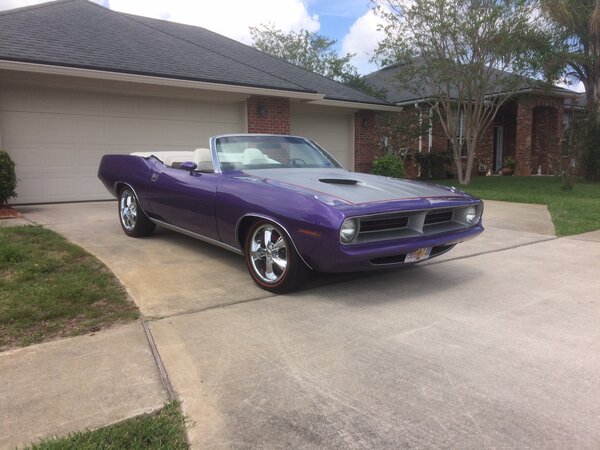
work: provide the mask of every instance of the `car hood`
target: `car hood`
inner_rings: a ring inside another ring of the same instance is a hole
[[[334,200],[352,205],[356,205],[380,202],[405,200],[419,198],[464,198],[465,195],[450,188],[426,183],[407,180],[402,180],[369,174],[350,172],[343,169],[300,169],[260,169],[243,171],[247,176],[278,185],[310,193],[329,203]]]

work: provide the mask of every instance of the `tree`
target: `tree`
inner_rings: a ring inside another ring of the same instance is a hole
[[[450,142],[460,184],[469,184],[476,150],[483,135],[494,119],[500,108],[517,93],[532,83],[531,77],[539,71],[546,57],[550,40],[540,28],[533,25],[534,6],[525,0],[383,0],[375,8],[375,12],[383,18],[385,37],[378,47],[375,57],[383,64],[401,64],[399,85],[413,92],[416,98],[423,98],[439,119]]]
[[[555,61],[569,78],[575,78],[583,83],[586,93],[588,110],[593,119],[600,124],[600,0],[540,0],[541,9],[555,35],[560,36],[564,44],[564,49]]]
[[[343,56],[339,57],[333,47],[336,41],[307,30],[293,31],[286,33],[270,24],[263,24],[256,27],[250,27],[250,32],[255,48],[313,72],[342,82],[356,75],[356,68],[349,62],[354,55],[348,53]]]
[[[567,136],[569,153],[574,153],[580,155],[586,179],[593,181],[600,181],[600,150],[599,146],[600,132],[600,0],[540,0],[540,6],[553,32],[562,39],[565,48],[558,56],[554,62],[567,77],[581,81],[585,87],[587,112],[585,116],[575,115],[573,124]],[[550,66],[550,70],[556,70],[557,67]],[[567,172],[573,170],[569,164]]]
[[[262,51],[313,72],[332,79],[377,98],[385,99],[385,92],[370,86],[358,72],[356,67],[349,62],[356,55],[347,53],[340,58],[333,48],[337,41],[304,29],[286,33],[270,24],[262,24],[257,27],[250,27],[249,29],[256,48]]]

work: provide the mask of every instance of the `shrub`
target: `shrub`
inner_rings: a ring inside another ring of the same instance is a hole
[[[563,155],[580,162],[585,178],[589,181],[600,181],[600,125],[596,124],[593,118],[581,114],[577,114],[573,117],[572,126],[565,131],[565,137],[567,141],[563,146]]]
[[[403,178],[405,174],[405,170],[403,161],[401,157],[397,155],[393,154],[388,154],[375,159],[372,164],[372,173],[378,175],[397,178]]]
[[[446,178],[449,170],[451,170],[451,165],[452,161],[448,154],[437,152],[424,153],[424,152],[417,155],[417,159],[421,167],[420,179],[441,179]]]
[[[0,150],[0,206],[1,206],[7,203],[9,199],[17,196],[15,191],[17,182],[15,171],[15,164],[7,153]]]
[[[586,136],[582,150],[582,160],[585,178],[590,181],[596,182],[600,181],[600,125],[594,124],[587,129]]]

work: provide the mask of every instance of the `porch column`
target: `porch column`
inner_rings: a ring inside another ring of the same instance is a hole
[[[515,156],[516,164],[516,175],[526,176],[531,175],[531,156],[532,134],[533,109],[529,100],[525,96],[518,99],[517,105],[516,126],[516,152]]]

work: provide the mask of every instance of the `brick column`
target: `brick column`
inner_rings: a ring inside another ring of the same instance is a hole
[[[533,109],[528,98],[524,97],[520,97],[517,101],[516,134],[516,152],[515,156],[516,164],[516,175],[531,175],[531,155],[532,135]]]
[[[371,166],[372,162],[377,156],[381,156],[382,152],[378,144],[375,129],[375,114],[373,111],[361,110],[355,113],[354,128],[354,134],[355,160],[354,158],[355,171],[367,173],[371,171]]]
[[[286,135],[290,134],[290,110],[289,99],[277,97],[251,96],[247,101],[247,113],[248,133],[279,134]]]

